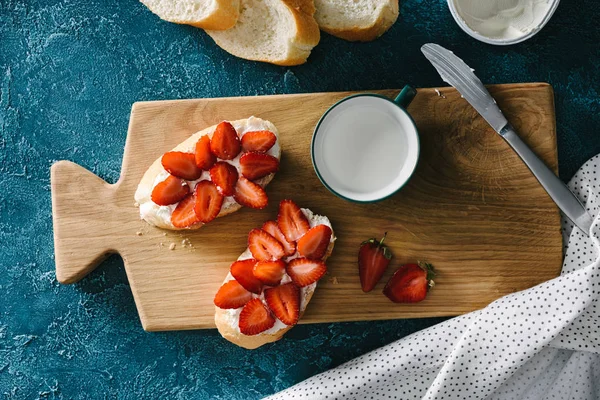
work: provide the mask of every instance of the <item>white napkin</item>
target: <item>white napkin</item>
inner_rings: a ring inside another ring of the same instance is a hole
[[[473,399],[600,399],[600,246],[600,226],[595,218],[591,237],[586,236],[563,216],[562,222],[565,247],[565,258],[561,276],[532,288],[503,297],[481,310],[452,319],[404,338],[302,382],[282,392],[273,395],[270,399]],[[580,198],[591,214],[596,216],[600,207],[600,157],[596,156],[587,162],[570,181],[569,188]]]

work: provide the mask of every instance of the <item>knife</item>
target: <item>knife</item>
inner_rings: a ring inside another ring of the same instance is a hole
[[[568,218],[588,236],[593,222],[592,218],[581,203],[569,189],[537,156],[521,139],[507,120],[490,94],[468,65],[452,52],[436,44],[430,43],[422,46],[421,50],[425,56],[433,65],[444,81],[456,88],[461,94],[502,138],[507,142],[520,157],[547,192],[552,199]]]

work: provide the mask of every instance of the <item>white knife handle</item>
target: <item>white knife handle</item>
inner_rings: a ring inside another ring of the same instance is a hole
[[[499,133],[508,143],[521,158],[553,200],[568,218],[572,221],[588,236],[593,220],[581,203],[569,189],[543,162],[521,139],[510,124],[507,124]]]

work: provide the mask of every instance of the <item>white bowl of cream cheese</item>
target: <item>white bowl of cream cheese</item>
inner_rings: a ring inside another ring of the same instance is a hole
[[[456,22],[465,32],[476,39],[486,43],[497,45],[507,45],[519,43],[528,39],[533,36],[547,24],[558,6],[560,0],[447,0],[450,10]]]

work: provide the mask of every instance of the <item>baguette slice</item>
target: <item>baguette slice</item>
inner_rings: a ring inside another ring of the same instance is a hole
[[[302,64],[306,61],[314,46],[318,44],[320,37],[319,28],[313,16],[315,12],[313,0],[241,0],[241,11],[237,24],[232,28],[225,31],[207,30],[207,32],[221,48],[235,56],[250,60],[266,62],[278,65],[289,66]]]
[[[150,224],[160,228],[172,230],[193,229],[198,229],[202,227],[202,223],[195,224],[188,228],[176,228],[171,222],[170,216],[176,205],[160,206],[151,201],[151,194],[154,186],[168,174],[161,164],[162,155],[151,165],[142,178],[134,195],[136,203],[140,206],[140,217]],[[251,116],[250,118],[230,122],[235,128],[239,136],[243,136],[245,132],[261,130],[269,130],[275,134],[277,141],[267,153],[280,160],[281,154],[281,149],[279,145],[279,134],[277,128],[269,121]],[[207,135],[212,138],[217,125],[213,125],[196,133],[170,151],[194,152],[196,144],[200,137]],[[226,197],[218,217],[222,217],[239,210],[242,206],[236,202],[230,197]],[[275,172],[253,182],[264,188],[274,178]],[[208,179],[209,174],[205,171],[200,179]],[[237,160],[239,156],[233,161]]]
[[[240,0],[139,0],[148,8],[162,19],[171,22],[181,24],[186,24],[205,29],[222,30],[228,29],[234,26],[238,20],[239,14]]]
[[[364,42],[373,40],[380,36],[385,32],[394,24],[398,17],[399,9],[398,0],[315,0],[316,11],[315,16],[319,26],[322,30],[330,34],[349,41],[360,41]]]
[[[282,338],[285,333],[290,330],[294,326],[285,326],[278,319],[276,324],[281,324],[281,329],[276,329],[277,325],[269,330],[259,334],[251,336],[245,335],[241,333],[234,317],[235,310],[226,310],[215,306],[215,320],[216,326],[220,334],[227,340],[241,347],[248,349],[255,349],[265,344],[274,342]],[[302,317],[306,308],[312,297],[318,282],[301,289],[300,319]],[[328,218],[314,214],[308,209],[301,209],[309,221],[311,228],[325,222],[331,226]],[[330,256],[334,248],[335,234],[332,227],[332,239],[323,258],[323,262]],[[241,254],[238,260],[253,258],[251,253],[248,248],[244,253]],[[230,272],[225,279],[223,284],[234,279]],[[237,313],[240,313],[238,308]]]

